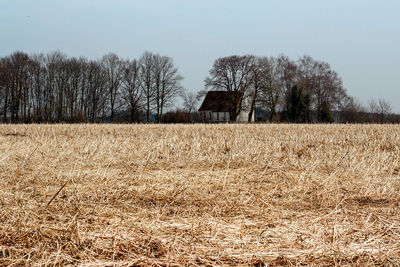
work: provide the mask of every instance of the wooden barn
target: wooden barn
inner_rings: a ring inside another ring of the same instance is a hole
[[[248,116],[249,112],[247,102],[245,99],[241,102],[241,96],[240,92],[218,91],[209,91],[206,95],[200,108],[199,111],[204,122],[212,122],[216,123],[231,122],[231,114],[235,111],[234,107],[234,103],[238,103],[242,102],[242,106],[241,110],[239,114],[236,118],[236,122],[248,122]],[[251,120],[254,121],[254,112]]]

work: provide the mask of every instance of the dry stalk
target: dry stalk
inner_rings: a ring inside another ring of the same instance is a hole
[[[346,266],[397,265],[400,261],[400,126],[393,125],[168,125],[1,125],[0,141],[0,266],[188,266],[197,265],[220,266],[277,266],[281,265]]]
[[[64,183],[60,188],[53,196],[47,204],[48,205],[52,204],[51,203],[57,196],[61,191],[68,183],[70,181],[68,181]]]

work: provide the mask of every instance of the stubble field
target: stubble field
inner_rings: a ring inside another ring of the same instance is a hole
[[[252,265],[256,266],[293,265],[400,265],[400,126],[374,125],[0,125],[0,266],[42,266],[131,266]]]

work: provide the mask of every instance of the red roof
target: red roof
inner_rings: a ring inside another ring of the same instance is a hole
[[[239,103],[241,97],[240,92],[222,91],[209,91],[206,96],[199,110],[200,111],[224,112],[231,112],[234,107],[234,102],[236,96],[236,103]]]

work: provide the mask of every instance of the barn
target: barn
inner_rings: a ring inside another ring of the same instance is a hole
[[[231,113],[234,112],[234,103],[240,103],[241,97],[240,92],[220,91],[208,91],[199,110],[201,117],[204,122],[212,122],[216,123],[231,122]],[[240,112],[236,119],[236,122],[247,122],[248,120],[249,110],[247,101],[244,99],[242,102],[242,107]],[[254,121],[254,112],[251,120]]]

